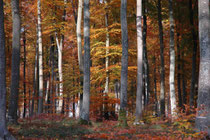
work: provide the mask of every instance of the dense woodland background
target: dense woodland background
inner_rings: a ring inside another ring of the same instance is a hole
[[[80,138],[112,139],[159,138],[160,132],[156,134],[150,127],[155,125],[165,130],[163,125],[171,131],[161,135],[172,139],[180,134],[180,138],[198,139],[210,134],[210,56],[209,33],[209,0],[83,0],[0,0],[0,40],[0,66],[0,89],[0,138],[14,139],[7,130],[6,119],[9,125],[9,129],[14,136],[28,136],[25,132],[33,126],[33,119],[45,120],[39,126],[47,122],[46,118],[64,121],[48,127],[58,126],[64,123],[68,126],[72,123],[76,126],[100,122],[106,122],[97,129],[100,134],[103,127],[107,128],[107,132],[112,131],[107,125],[114,126],[118,124],[119,128],[131,127],[125,132],[114,130],[119,136],[114,138],[114,134],[94,135],[93,132],[82,133]],[[72,129],[80,129],[75,127],[70,130],[62,129],[72,135]],[[132,135],[121,138],[124,133]],[[14,126],[17,123],[24,131]],[[149,130],[151,134],[146,134],[145,130]],[[80,124],[74,124],[78,119]]]

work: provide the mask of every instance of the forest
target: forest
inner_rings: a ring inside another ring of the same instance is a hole
[[[0,0],[0,140],[35,139],[110,140],[172,140],[176,139],[187,140],[201,139],[205,140],[210,139],[210,45],[209,0]]]

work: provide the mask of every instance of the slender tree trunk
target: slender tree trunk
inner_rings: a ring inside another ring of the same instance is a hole
[[[82,42],[81,31],[82,15],[83,0],[79,0],[78,7],[77,20],[76,24],[77,22],[76,31],[77,35],[77,39],[78,55],[79,66],[80,74],[80,86],[83,90],[83,79],[84,65],[82,51]],[[81,119],[81,112],[83,99],[83,95],[81,92],[79,95],[80,99],[79,97],[80,101],[78,102],[79,110],[79,116]]]
[[[171,0],[169,0],[169,13],[170,29],[170,74],[169,78],[170,86],[170,103],[172,119],[174,119],[176,116],[176,111],[175,113],[177,106],[176,108],[176,103],[175,86],[175,57],[174,40],[174,25],[173,8],[173,1]]]
[[[121,23],[122,45],[122,49],[121,66],[121,84],[120,101],[120,110],[119,119],[120,123],[124,126],[127,126],[126,112],[127,102],[127,85],[128,67],[128,38],[127,21],[127,0],[121,0],[121,13],[120,17]]]
[[[38,0],[37,2],[38,18],[38,44],[39,52],[38,50],[39,54],[38,52],[39,69],[39,93],[38,108],[38,114],[41,114],[43,111],[43,59],[42,44],[42,40],[41,25],[41,0]]]
[[[9,106],[8,116],[8,120],[13,123],[17,123],[17,118],[18,100],[19,88],[20,70],[20,33],[21,25],[19,9],[19,0],[12,0],[12,9],[13,27],[12,49],[12,71],[11,86],[11,90]]]
[[[5,47],[5,40],[4,23],[4,15],[3,0],[0,0],[0,140],[9,139],[15,139],[9,133],[7,129],[6,120],[6,64]]]
[[[25,118],[26,114],[26,39],[25,34],[25,30],[24,28],[23,36],[23,40],[24,54],[24,59],[23,63],[24,61],[23,68],[23,78],[24,76],[23,85],[24,99],[24,107],[23,114],[23,118]]]
[[[143,10],[143,48],[144,56],[143,54],[144,69],[145,69],[144,71],[145,75],[144,73],[145,77],[145,86],[146,100],[146,104],[150,103],[149,102],[150,92],[150,84],[149,69],[148,57],[147,52],[147,0],[143,0],[142,2],[143,6],[142,4],[143,8],[142,6]]]
[[[142,100],[143,84],[143,41],[142,34],[143,36],[142,29],[142,0],[137,0],[137,16],[136,20],[137,28],[137,85],[136,102],[136,117],[135,122],[138,123],[142,116]]]
[[[109,41],[110,43],[109,35],[109,31],[108,26],[109,28],[108,19],[108,13],[106,10],[105,19],[106,33],[106,57],[105,61],[106,75],[106,80],[104,93],[108,93],[109,89],[109,73],[108,69],[109,65],[109,56],[108,58],[109,50]],[[105,0],[105,4],[107,4],[107,1]]]
[[[182,62],[181,67],[182,71],[181,69],[182,73],[182,90],[183,96],[182,101],[183,99],[183,104],[186,105],[187,101],[187,94],[186,90],[186,86],[185,82],[186,84],[185,79],[185,65],[183,64],[185,64],[184,60],[185,62],[184,57],[184,49],[182,52]],[[185,107],[184,108],[185,110]]]
[[[50,54],[51,68],[51,77],[50,84],[51,82],[50,89],[50,93],[48,99],[49,97],[49,104],[50,104],[49,108],[49,112],[52,113],[53,113],[54,107],[53,108],[54,97],[53,99],[54,95],[54,86],[55,86],[54,82],[55,72],[54,73],[55,61],[54,63],[55,59],[54,61],[55,57],[54,59],[55,51],[54,38],[55,37],[51,36],[51,43]]]
[[[199,82],[198,97],[197,104],[198,110],[196,118],[196,128],[200,131],[207,131],[210,138],[210,125],[209,127],[210,121],[210,74],[210,38],[209,34],[210,28],[209,17],[210,19],[209,12],[209,0],[201,0],[198,2],[199,12],[199,34],[200,54],[200,65],[199,78]]]
[[[189,0],[189,7],[190,17],[189,15],[190,19],[190,23],[191,31],[193,42],[193,49],[192,64],[192,75],[191,80],[190,95],[190,107],[193,107],[194,105],[195,98],[194,100],[195,92],[195,84],[197,83],[196,78],[196,64],[197,48],[197,36],[194,25],[194,13],[192,7],[192,0]]]
[[[159,106],[157,96],[157,84],[156,71],[156,59],[155,54],[153,58],[154,68],[154,88],[155,102],[155,112],[157,116],[161,115],[159,113],[159,108],[158,110]]]
[[[89,0],[84,0],[84,52],[84,78],[83,95],[83,99],[81,117],[82,120],[89,121],[89,115],[90,97],[90,19],[89,4]]]
[[[164,66],[165,68],[164,63],[164,49],[163,34],[162,20],[161,9],[161,0],[158,0],[158,18],[159,32],[160,44],[160,48],[161,64],[161,79],[160,83],[161,81],[160,86],[160,110],[161,116],[164,116],[165,114],[165,70]]]

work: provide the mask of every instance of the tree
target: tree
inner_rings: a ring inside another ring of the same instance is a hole
[[[203,1],[199,1],[198,5],[199,11],[199,34],[200,54],[200,63],[199,80],[198,97],[197,104],[198,110],[196,118],[196,128],[200,131],[207,131],[209,136],[210,136],[210,125],[209,127],[210,121],[210,85],[210,46],[210,40],[209,31],[210,27],[209,18],[209,0],[201,0]]]
[[[90,95],[90,19],[89,4],[89,0],[84,0],[84,52],[84,78],[83,95],[83,102],[81,115],[81,119],[87,122],[89,121],[89,117]]]
[[[20,71],[20,31],[21,27],[20,22],[19,3],[19,0],[12,0],[12,10],[13,30],[12,35],[13,33],[12,42],[12,69],[11,86],[11,90],[9,106],[8,118],[10,122],[15,123],[17,123],[17,118],[18,100],[19,89]]]
[[[164,63],[164,49],[163,34],[162,18],[161,11],[161,0],[158,0],[158,6],[157,4],[158,12],[158,18],[159,32],[160,46],[160,50],[161,64],[161,68],[160,72],[161,72],[160,91],[160,110],[161,116],[164,116],[165,114],[165,70],[164,66],[165,68]]]
[[[137,15],[136,19],[137,29],[137,60],[137,85],[136,102],[136,122],[137,124],[140,119],[142,114],[142,100],[143,84],[143,48],[142,27],[142,0],[137,0]]]
[[[120,14],[121,26],[121,33],[122,49],[121,66],[121,80],[120,102],[120,109],[119,118],[120,124],[121,122],[123,126],[127,126],[126,114],[127,100],[127,85],[128,67],[128,38],[127,21],[127,0],[121,0],[121,10]]]
[[[10,134],[7,129],[6,120],[6,64],[5,47],[5,40],[4,23],[4,13],[3,4],[3,0],[0,0],[0,140],[9,139],[15,139]]]
[[[37,8],[38,18],[38,22],[37,26],[38,26],[37,32],[38,36],[38,63],[39,75],[38,73],[39,77],[39,94],[38,109],[38,114],[42,113],[43,111],[43,62],[42,58],[43,60],[42,47],[42,39],[41,24],[41,0],[38,0],[37,3]]]
[[[172,0],[169,0],[169,13],[170,29],[170,74],[169,78],[170,90],[170,99],[171,111],[172,117],[173,119],[176,115],[176,103],[175,86],[175,57],[174,40],[174,25],[173,8],[173,4]]]

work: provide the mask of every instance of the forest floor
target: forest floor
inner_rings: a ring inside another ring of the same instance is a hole
[[[22,119],[19,120],[19,125],[9,125],[9,131],[19,140],[31,140],[50,139],[61,140],[59,139],[76,140],[107,140],[105,139],[114,140],[140,140],[138,139],[147,140],[175,140],[173,139],[179,140],[183,140],[200,139],[206,135],[203,133],[196,133],[193,129],[193,122],[183,119],[179,119],[182,121],[177,121],[173,123],[166,120],[161,122],[160,118],[154,117],[148,117],[144,120],[144,124],[137,125],[133,125],[133,118],[128,118],[128,127],[126,128],[119,127],[118,122],[116,121],[109,121],[97,122],[92,120],[90,125],[79,125],[77,120],[71,118],[67,118],[60,116],[52,116],[42,115],[34,118]]]

